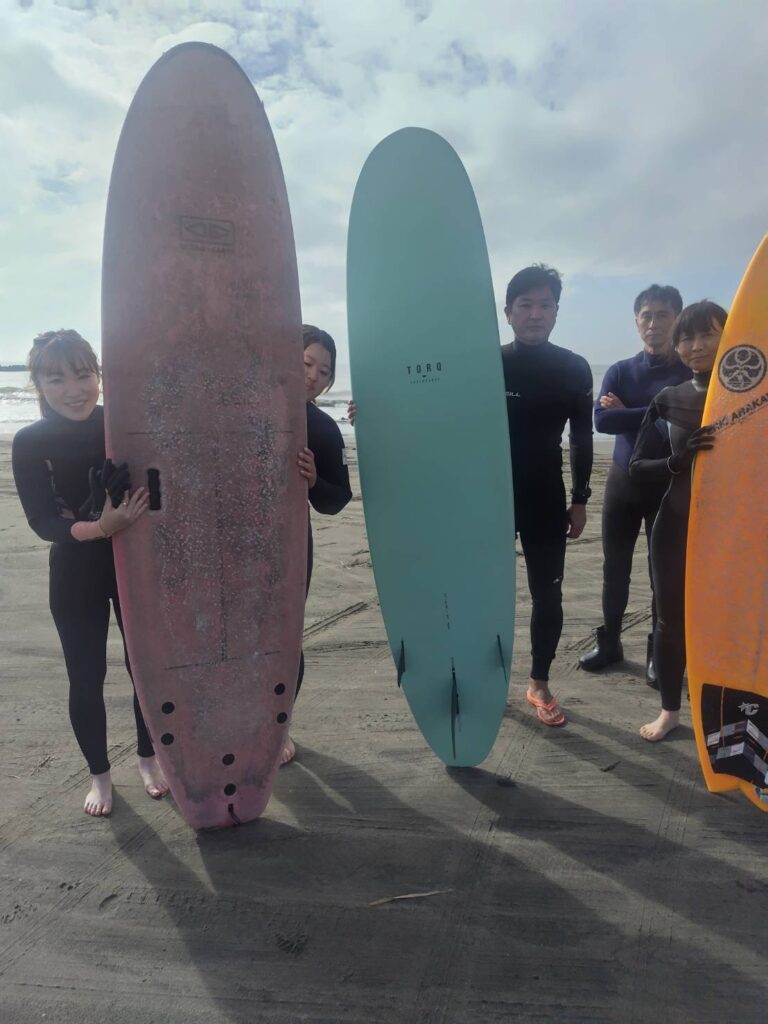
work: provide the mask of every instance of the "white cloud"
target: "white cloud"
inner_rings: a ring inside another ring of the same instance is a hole
[[[174,46],[186,42],[198,41],[208,43],[229,50],[233,48],[237,40],[237,29],[233,26],[219,22],[203,21],[194,23],[178,31],[164,35],[156,39],[153,48],[154,52],[158,57]]]
[[[369,151],[383,136],[409,123],[442,132],[462,156],[474,184],[488,237],[498,291],[516,268],[537,258],[555,264],[574,282],[571,328],[566,290],[561,318],[564,337],[589,322],[588,302],[603,303],[588,344],[600,356],[621,326],[637,280],[696,276],[731,288],[768,225],[768,201],[764,184],[768,32],[762,0],[630,4],[611,1],[486,0],[470,6],[463,0],[349,2],[345,0],[242,2],[234,0],[166,0],[162,3],[101,0],[64,3],[38,0],[0,14],[4,52],[0,67],[0,125],[9,153],[0,168],[3,260],[0,288],[7,314],[0,328],[0,359],[21,355],[33,333],[52,325],[71,324],[98,338],[98,272],[106,186],[120,124],[138,82],[160,52],[181,40],[202,39],[228,48],[250,74],[270,115],[287,180],[298,248],[305,315],[343,339],[346,220],[357,175]]]

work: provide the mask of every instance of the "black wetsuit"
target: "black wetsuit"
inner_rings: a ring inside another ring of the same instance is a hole
[[[105,458],[104,423],[103,409],[98,406],[86,421],[76,422],[49,411],[44,418],[20,430],[14,437],[12,452],[13,471],[18,493],[30,526],[41,539],[51,542],[49,600],[50,608],[62,645],[70,685],[69,698],[70,721],[92,775],[108,771],[106,716],[103,696],[110,601],[122,633],[122,623],[116,585],[111,539],[79,542],[70,535],[73,522],[99,512],[90,508],[89,468],[101,468]],[[149,757],[155,754],[134,692],[134,704],[139,756]]]
[[[309,501],[315,511],[322,514],[335,515],[347,505],[352,496],[349,480],[344,442],[340,431],[335,421],[313,403],[307,403],[307,445],[314,455],[317,474],[316,484],[308,491]],[[313,537],[310,521],[308,533],[307,580],[306,588],[308,594],[313,568]],[[302,652],[296,694],[300,689],[304,673],[304,658]]]
[[[679,711],[686,660],[685,641],[685,577],[687,532],[691,495],[691,469],[673,475],[668,464],[669,455],[683,451],[690,435],[700,426],[709,378],[708,374],[695,374],[693,380],[662,390],[651,403],[643,421],[629,466],[630,477],[639,482],[668,483],[651,534],[651,560],[658,618],[653,641],[653,653],[663,710]]]
[[[664,388],[690,380],[691,372],[676,356],[672,360],[642,351],[636,355],[613,364],[606,372],[599,397],[613,393],[625,404],[623,409],[604,409],[597,401],[594,415],[595,427],[598,431],[616,436],[613,458],[605,486],[602,520],[602,538],[604,558],[602,602],[606,639],[609,644],[619,641],[623,616],[628,602],[633,555],[640,529],[644,525],[649,548],[649,572],[650,576],[650,539],[652,527],[665,489],[665,483],[656,481],[643,484],[629,478],[628,465],[644,415],[650,402]],[[656,603],[652,595],[652,623],[656,623]]]
[[[532,661],[531,678],[547,682],[562,630],[562,588],[568,520],[562,469],[562,437],[567,420],[570,424],[570,457],[573,488],[571,494],[573,504],[585,504],[590,496],[589,481],[592,465],[592,373],[585,358],[548,342],[529,346],[516,341],[501,348],[506,389],[515,500],[515,523],[524,553],[532,605],[531,628]]]

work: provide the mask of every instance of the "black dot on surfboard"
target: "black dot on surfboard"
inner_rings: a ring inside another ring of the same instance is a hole
[[[225,765],[230,765],[234,763],[235,759],[235,754],[227,753],[222,758],[222,763]]]
[[[161,736],[161,743],[164,745],[171,745],[174,741],[174,737],[171,733],[166,733]]]
[[[174,712],[175,708],[175,704],[172,702],[164,702],[161,709],[164,714],[170,714]]]
[[[237,788],[235,784],[230,783],[224,787],[224,791],[225,795],[230,796],[236,792]]]
[[[287,713],[283,712],[280,712],[277,716],[277,722],[282,724],[283,723],[287,720]]]
[[[274,692],[279,695],[285,692],[285,684],[279,683],[274,687]]]

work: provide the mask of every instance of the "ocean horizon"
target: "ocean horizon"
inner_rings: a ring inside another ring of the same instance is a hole
[[[13,435],[17,430],[39,418],[39,408],[34,387],[30,384],[27,370],[5,370],[0,367],[0,435]],[[329,393],[321,396],[317,401],[317,405],[333,418],[345,432],[352,432],[347,418],[347,405],[351,397],[351,384],[347,378],[339,378]],[[608,364],[591,364],[595,393],[601,385]],[[600,434],[601,439],[609,436]]]

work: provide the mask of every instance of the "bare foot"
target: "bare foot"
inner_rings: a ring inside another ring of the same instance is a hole
[[[91,787],[86,797],[84,805],[84,812],[91,816],[108,816],[112,809],[112,794],[111,773],[107,772],[91,776]]]
[[[537,680],[531,677],[528,681],[528,691],[532,697],[538,700],[542,700],[546,703],[549,703],[554,699],[546,681]]]
[[[641,727],[639,731],[642,738],[650,742],[658,742],[679,725],[679,711],[662,711],[656,720]]]
[[[280,766],[283,766],[289,763],[294,759],[296,752],[295,744],[294,743],[290,736],[288,736],[281,755]]]
[[[152,799],[159,799],[169,792],[169,786],[155,756],[146,758],[144,757],[138,757],[138,764],[139,772],[146,792]]]
[[[538,680],[531,677],[528,681],[526,698],[530,704],[534,706],[537,717],[544,725],[558,727],[566,725],[566,718],[557,700],[552,694],[546,681]]]

